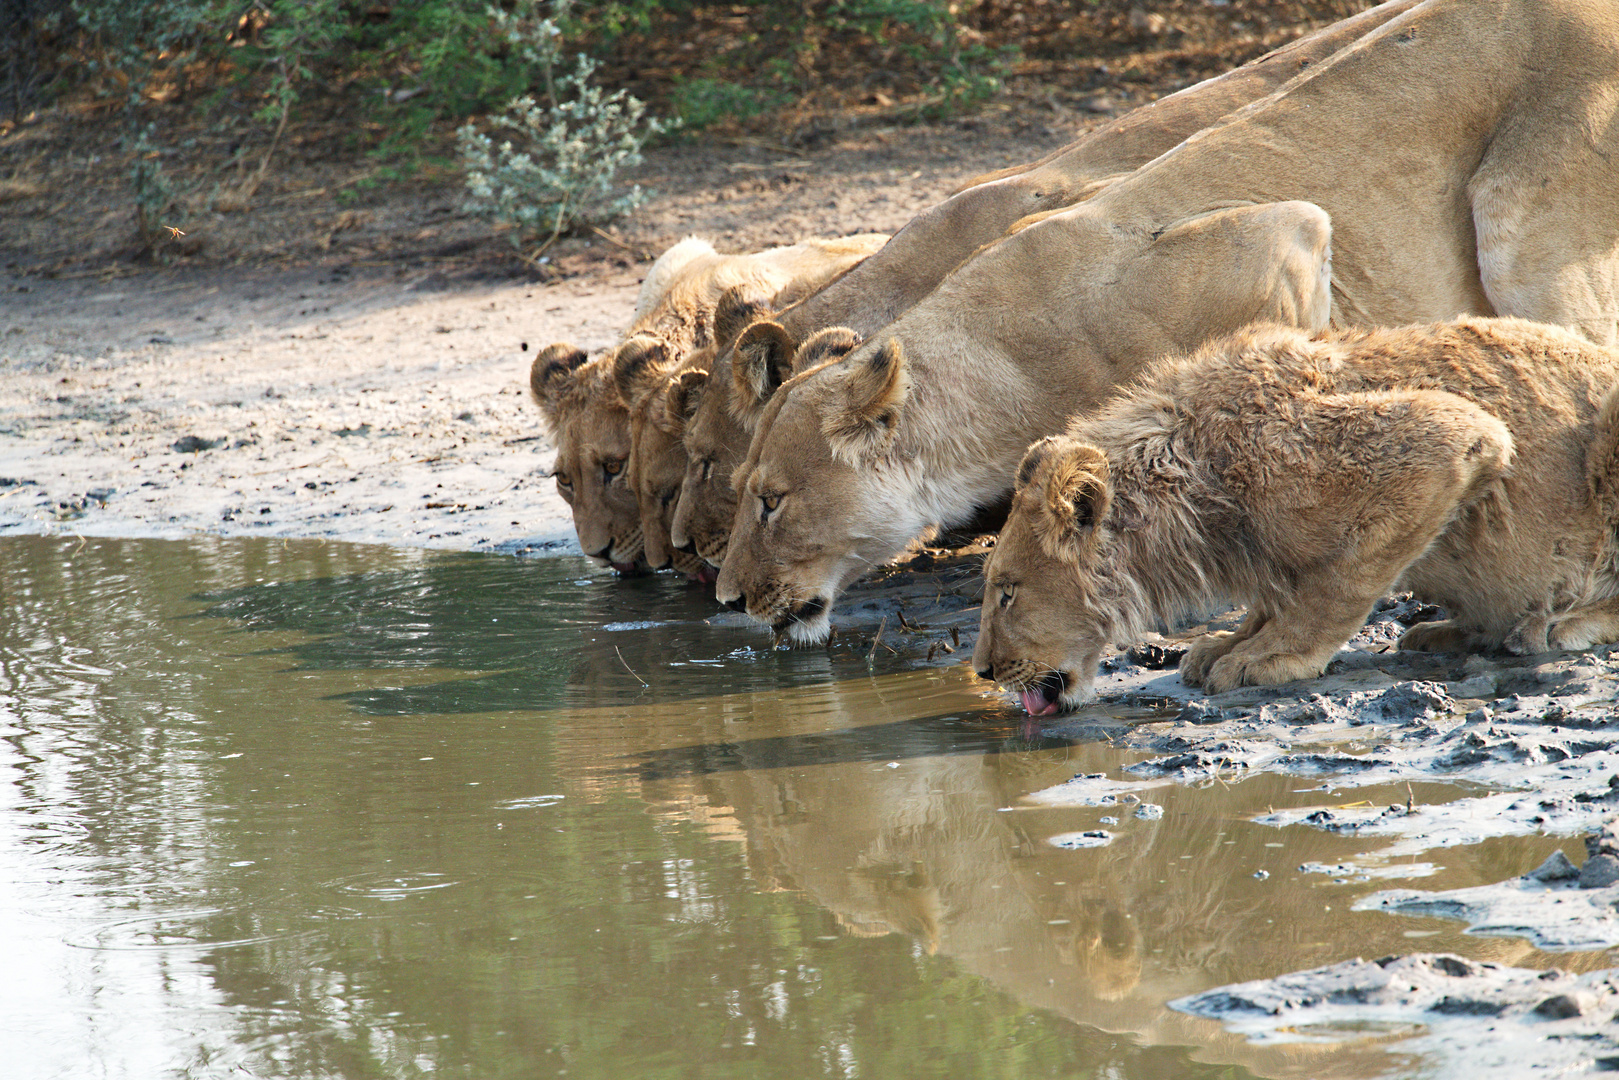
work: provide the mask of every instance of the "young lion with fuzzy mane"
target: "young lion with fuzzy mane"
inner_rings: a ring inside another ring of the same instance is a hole
[[[1182,680],[1212,693],[1315,677],[1360,626],[1379,597],[1399,588],[1446,607],[1450,620],[1416,625],[1399,640],[1401,649],[1448,651],[1499,649],[1526,654],[1619,640],[1619,352],[1564,330],[1521,320],[1473,320],[1313,337],[1296,329],[1261,324],[1206,345],[1189,356],[1158,361],[1111,404],[1030,448],[1020,467],[1011,515],[984,569],[987,584],[973,668],[1018,693],[1030,714],[1050,714],[1088,700],[1103,645],[1134,639],[1146,628],[1227,602],[1249,606],[1239,630],[1201,637],[1181,661]]]

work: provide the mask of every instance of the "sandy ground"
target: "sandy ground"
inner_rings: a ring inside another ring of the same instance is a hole
[[[0,342],[6,374],[0,401],[0,535],[24,532],[175,537],[201,532],[229,535],[318,536],[351,541],[489,550],[567,543],[573,534],[567,510],[545,477],[553,454],[524,389],[531,350],[564,338],[597,349],[613,342],[633,308],[636,278],[631,272],[541,285],[487,285],[438,291],[433,274],[367,276],[309,269],[285,274],[190,275],[108,281],[13,280],[0,298]]]
[[[498,239],[463,257],[437,255],[431,245],[489,229],[453,211],[454,192],[351,215],[403,229],[387,247],[355,225],[312,230],[329,243],[318,261],[279,269],[224,266],[144,270],[116,261],[68,274],[42,266],[37,249],[54,241],[10,228],[25,222],[27,205],[15,203],[0,236],[0,404],[0,533],[175,536],[197,533],[327,537],[349,541],[501,551],[573,544],[567,509],[544,476],[555,453],[525,392],[529,359],[548,343],[568,340],[591,352],[614,344],[628,325],[641,275],[657,253],[687,234],[705,235],[722,251],[750,251],[811,236],[894,231],[972,176],[1039,157],[1108,117],[1100,113],[1049,113],[1039,122],[994,110],[985,118],[914,127],[864,130],[812,154],[749,146],[663,147],[636,174],[660,194],[605,238],[569,242],[536,280],[512,278],[514,262]],[[189,239],[220,246],[204,220]]]

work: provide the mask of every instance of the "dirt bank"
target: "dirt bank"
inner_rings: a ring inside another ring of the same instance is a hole
[[[322,227],[289,215],[278,220],[294,234],[279,265],[151,268],[114,260],[81,269],[41,268],[40,254],[20,215],[9,215],[5,238],[25,248],[0,253],[11,268],[0,280],[0,480],[0,532],[61,532],[102,535],[256,534],[496,550],[571,542],[566,509],[542,476],[553,456],[524,388],[533,350],[563,339],[595,351],[615,342],[628,324],[645,260],[688,233],[705,235],[726,251],[753,250],[814,235],[891,232],[974,175],[1041,155],[1105,116],[1070,116],[1063,128],[1019,121],[997,111],[985,119],[909,128],[872,129],[813,154],[739,146],[666,148],[655,155],[661,195],[620,227],[625,240],[577,240],[535,273],[510,260],[497,237],[469,255],[437,255],[396,239],[386,258],[350,242],[359,230],[339,230],[331,252],[310,261],[298,238]],[[440,217],[440,237],[489,230],[441,205],[414,206],[407,192],[366,219],[416,229],[412,213]]]

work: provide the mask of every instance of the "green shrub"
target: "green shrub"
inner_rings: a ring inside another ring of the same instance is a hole
[[[669,129],[663,122],[646,116],[644,104],[621,89],[609,93],[594,82],[597,63],[584,53],[575,53],[568,69],[559,22],[569,15],[570,0],[553,0],[549,17],[540,17],[537,4],[529,0],[516,13],[489,11],[515,54],[534,69],[544,89],[543,101],[526,94],[515,99],[490,122],[511,135],[499,144],[469,123],[456,132],[461,163],[467,177],[468,210],[516,227],[515,240],[547,234],[540,250],[579,224],[607,221],[639,205],[646,197],[638,186],[620,193],[612,183],[618,168],[639,163],[645,140]]]

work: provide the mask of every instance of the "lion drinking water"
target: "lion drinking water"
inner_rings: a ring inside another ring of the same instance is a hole
[[[1518,320],[1474,320],[1321,336],[1273,325],[1255,326],[1149,367],[1118,399],[1030,448],[1020,467],[1010,518],[985,566],[986,589],[973,668],[1017,692],[1031,715],[1051,714],[1087,700],[1103,646],[1133,639],[1150,626],[1233,601],[1249,606],[1239,630],[1201,637],[1181,662],[1182,680],[1212,693],[1318,676],[1385,593],[1402,588],[1448,609],[1450,620],[1416,625],[1400,639],[1400,648],[1429,651],[1582,649],[1619,638],[1619,352],[1559,328]]]
[[[1458,316],[1515,316],[1575,328],[1597,343],[1619,340],[1619,5],[1581,0],[1424,0],[1259,101],[1189,139],[1074,207],[1032,222],[973,255],[918,304],[836,364],[794,377],[773,394],[732,483],[739,497],[715,593],[801,645],[826,640],[836,598],[858,576],[894,557],[929,526],[958,526],[1007,497],[1025,447],[1103,400],[1149,362],[1261,319],[1306,327],[1399,325]]]

